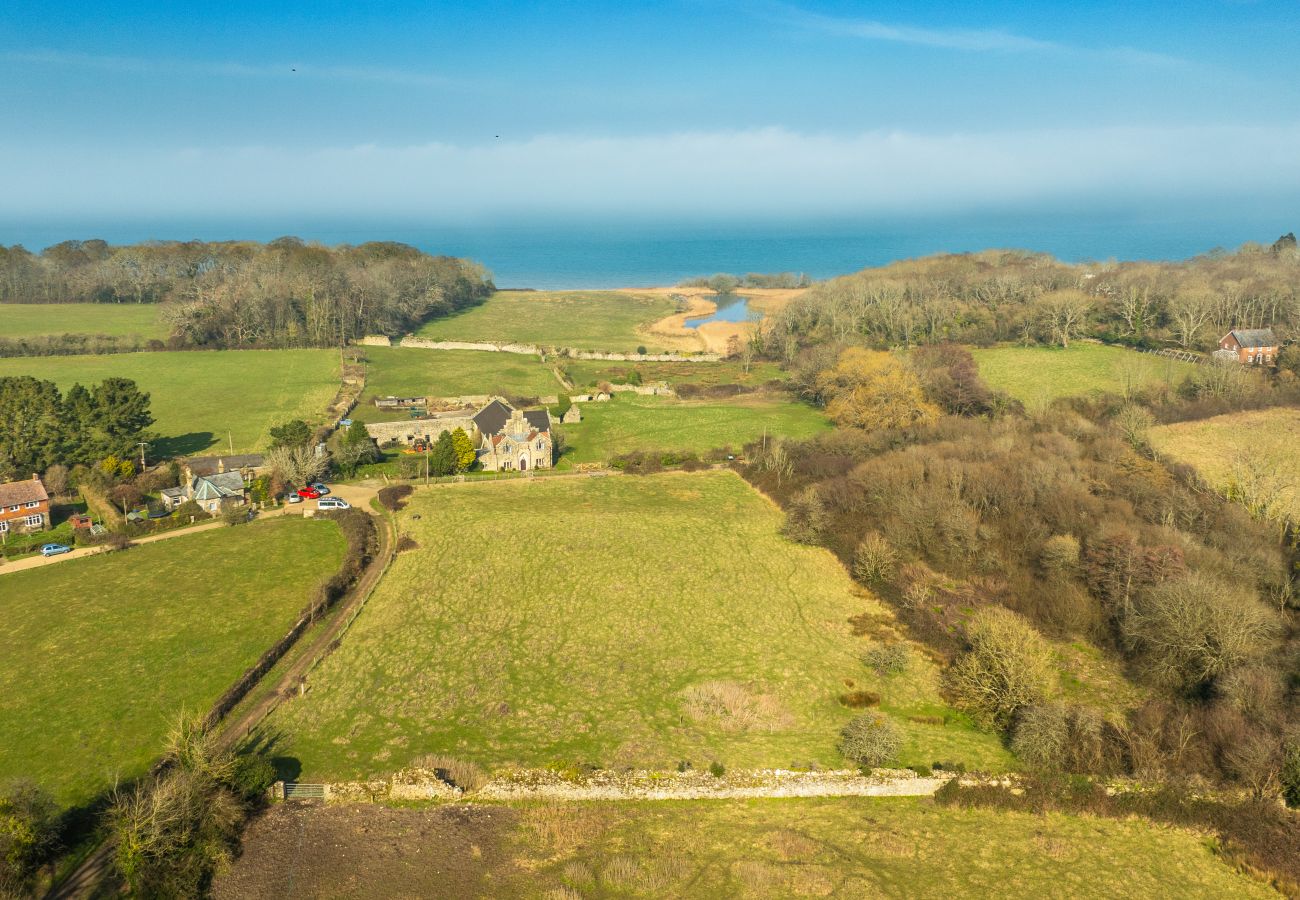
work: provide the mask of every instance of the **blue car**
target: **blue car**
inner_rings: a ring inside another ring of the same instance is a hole
[[[330,494],[330,489],[323,483],[313,483],[309,486],[319,493],[320,496],[324,496]]]
[[[52,543],[41,546],[40,551],[41,555],[45,557],[55,556],[60,554],[70,552],[72,548],[65,545],[55,543]]]

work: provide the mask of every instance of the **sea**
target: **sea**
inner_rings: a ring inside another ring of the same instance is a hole
[[[485,264],[498,287],[522,289],[585,289],[671,285],[686,279],[724,272],[739,274],[789,272],[821,279],[901,259],[938,253],[1013,248],[1047,252],[1067,261],[1180,260],[1221,248],[1233,249],[1250,240],[1269,243],[1298,224],[1270,214],[1223,217],[1208,216],[1035,214],[892,220],[663,222],[515,221],[468,224],[314,219],[171,221],[70,221],[35,223],[0,223],[0,243],[36,250],[69,238],[101,238],[115,244],[146,240],[267,240],[289,234],[330,244],[386,240],[406,242],[431,253],[468,257]]]

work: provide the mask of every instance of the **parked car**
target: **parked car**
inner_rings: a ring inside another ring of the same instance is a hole
[[[347,509],[351,508],[349,503],[339,498],[325,498],[318,501],[318,509],[324,510],[329,509]]]
[[[55,556],[64,553],[70,552],[72,548],[66,545],[54,543],[44,544],[40,549],[41,556],[48,557]]]
[[[292,493],[285,495],[284,502],[291,504],[302,503],[304,499],[296,493]]]
[[[310,487],[316,490],[322,497],[330,494],[330,490],[326,484],[322,483],[311,483]]]
[[[304,487],[297,490],[297,496],[303,499],[318,499],[322,494],[313,487]]]

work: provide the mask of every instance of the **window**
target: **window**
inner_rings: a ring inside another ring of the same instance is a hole
[[[40,504],[39,501],[32,501],[34,502],[29,502],[25,504],[26,508],[31,509],[38,508]]]
[[[44,518],[40,515],[32,515],[24,518],[23,523],[28,526],[39,526],[44,524]]]
[[[9,531],[9,523],[6,521],[0,521],[0,533],[3,533]]]
[[[19,511],[20,507],[20,505],[13,505],[9,507],[9,511],[11,512],[15,512]]]

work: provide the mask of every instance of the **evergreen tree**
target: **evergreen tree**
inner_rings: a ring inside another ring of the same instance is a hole
[[[297,447],[311,443],[312,431],[309,425],[303,420],[296,419],[271,428],[269,432],[271,439],[270,449],[275,449],[281,447]]]
[[[60,394],[54,382],[38,380],[29,376],[0,378],[0,480],[23,478],[66,460],[72,430],[64,419]]]
[[[155,422],[150,410],[150,395],[140,391],[133,380],[119,377],[109,377],[91,391],[95,418],[85,439],[101,442],[105,451],[127,458],[131,456],[137,442],[146,438],[146,429]]]
[[[445,476],[455,474],[457,467],[456,453],[453,439],[451,434],[444,430],[439,436],[428,456],[430,476]]]

